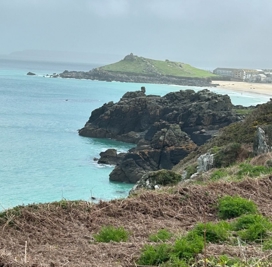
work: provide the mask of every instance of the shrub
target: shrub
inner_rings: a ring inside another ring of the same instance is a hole
[[[174,255],[180,259],[183,259],[188,260],[195,257],[195,256],[203,250],[204,246],[204,242],[203,238],[196,234],[192,232],[186,236],[176,240],[175,245],[174,243],[173,251]]]
[[[204,232],[206,232],[206,241],[208,242],[215,243],[219,243],[220,241],[224,241],[228,239],[229,235],[229,231],[231,227],[229,223],[224,221],[222,221],[218,223],[207,222],[209,223],[201,223],[197,224],[193,230],[189,233],[189,235],[193,233],[194,233],[201,237],[204,237]]]
[[[272,223],[265,217],[261,215],[253,214],[247,214],[249,215],[244,215],[239,218],[237,218],[236,222],[234,222],[233,226],[234,230],[239,231],[238,234],[243,240],[251,241],[255,241],[256,242],[260,241],[268,235],[268,232],[272,230]]]
[[[193,174],[197,172],[197,164],[192,164],[194,165],[189,165],[186,169],[186,178],[184,179],[189,179]]]
[[[170,258],[171,247],[169,245],[165,244],[160,244],[155,246],[149,245],[145,245],[143,249],[142,250],[139,260],[138,259],[137,264],[142,265],[156,265],[160,264],[164,262],[167,262]]]
[[[158,234],[153,234],[149,236],[149,240],[153,242],[159,242],[168,240],[174,235],[167,230],[165,229],[161,229],[156,233]]]
[[[257,208],[254,202],[251,201],[240,197],[238,196],[234,197],[230,196],[226,196],[220,199],[219,198],[218,212],[219,218],[224,219],[228,219],[238,217],[244,214],[252,213],[251,214],[257,213]]]
[[[162,169],[162,170],[150,172],[149,174],[149,178],[151,182],[157,184],[165,186],[170,185],[174,185],[181,181],[182,176],[170,170],[168,170]]]
[[[129,235],[127,231],[122,227],[116,228],[112,226],[104,226],[106,227],[102,227],[98,234],[94,235],[94,237],[95,241],[100,242],[107,242],[105,243],[112,241],[116,242],[127,241]]]

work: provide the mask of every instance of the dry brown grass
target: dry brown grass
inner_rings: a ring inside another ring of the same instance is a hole
[[[87,202],[72,202],[64,201],[56,203],[26,206],[21,208],[16,216],[8,212],[5,218],[0,218],[0,267],[8,266],[12,267],[23,266],[105,266],[136,266],[135,262],[139,256],[141,248],[148,243],[148,235],[164,228],[177,235],[189,230],[198,222],[205,220],[210,221],[217,221],[216,205],[218,198],[224,195],[239,195],[254,201],[262,214],[272,219],[272,177],[267,177],[263,179],[247,180],[238,183],[232,182],[227,182],[212,183],[205,186],[192,185],[176,187],[162,191],[145,191],[137,196],[121,200],[114,200],[95,204]],[[107,225],[123,227],[130,232],[129,241],[118,243],[113,242],[107,243],[97,243],[93,241],[93,237],[102,227]],[[223,253],[233,256],[242,256],[241,251],[238,246],[209,244],[207,248],[207,255],[219,255]],[[248,247],[246,256],[266,257],[259,247]]]

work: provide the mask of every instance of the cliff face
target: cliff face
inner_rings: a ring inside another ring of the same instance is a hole
[[[170,169],[191,152],[201,145],[214,135],[218,129],[240,119],[232,112],[232,105],[230,99],[227,95],[218,95],[207,90],[203,90],[196,93],[192,90],[187,90],[167,94],[163,97],[151,95],[145,95],[144,91],[128,92],[122,97],[118,103],[110,102],[93,111],[87,123],[79,132],[80,135],[89,137],[110,138],[118,140],[137,144],[137,147],[126,153],[110,175],[110,179],[114,181],[137,182],[145,172],[163,169]]]

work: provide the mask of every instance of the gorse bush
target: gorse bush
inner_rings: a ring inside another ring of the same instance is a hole
[[[257,213],[257,208],[255,203],[251,201],[241,197],[237,196],[231,197],[233,196],[226,196],[219,199],[218,210],[218,214],[219,218],[224,219],[229,219],[238,217],[244,214],[253,214]]]
[[[155,246],[149,245],[145,245],[142,250],[139,260],[138,259],[137,264],[142,265],[157,265],[167,261],[170,259],[171,251],[171,246],[166,244],[160,244]]]
[[[210,222],[206,223],[198,223],[194,228],[188,235],[195,234],[203,238],[205,233],[207,243],[208,242],[215,243],[217,243],[227,240],[229,237],[229,231],[231,227],[229,223],[224,221],[220,221],[222,222],[214,223]]]
[[[174,235],[167,230],[165,229],[161,229],[155,234],[153,234],[149,236],[149,241],[156,242],[160,242],[168,240]]]
[[[106,227],[102,227],[98,234],[94,235],[94,237],[95,241],[100,242],[108,242],[112,241],[116,242],[127,241],[127,240],[129,236],[128,232],[122,227],[116,228],[112,226],[104,226]]]
[[[156,265],[164,263],[166,264],[159,266],[186,266],[185,263],[192,259],[199,253],[204,249],[204,243],[203,238],[192,232],[191,234],[178,239],[175,241],[174,245],[163,244],[155,245],[156,246],[148,245],[144,246],[137,264],[142,265]],[[171,263],[173,265],[168,265]]]
[[[204,241],[203,237],[200,236],[195,233],[191,233],[186,236],[178,239],[177,239],[173,247],[173,254],[180,259],[184,259],[188,260],[195,257],[195,256],[203,250],[204,246]]]
[[[238,234],[241,238],[242,239],[246,241],[252,241],[257,242],[261,241],[268,236],[268,234],[272,229],[272,223],[265,217],[261,215],[255,214],[248,214],[240,217],[233,223],[233,229],[239,232],[238,233]]]

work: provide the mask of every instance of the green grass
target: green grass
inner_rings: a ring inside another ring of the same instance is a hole
[[[239,165],[239,172],[238,170],[237,175],[238,179],[240,179],[244,177],[244,176],[248,176],[254,178],[252,177],[257,177],[261,175],[267,174],[271,174],[272,172],[272,167],[260,166],[254,166],[250,164],[246,163],[243,163]]]
[[[104,66],[99,69],[114,72],[120,72],[137,74],[148,75],[161,75],[182,77],[197,78],[205,78],[217,76],[210,72],[196,68],[184,63],[174,62],[167,60],[163,61],[144,58],[142,57],[134,56],[134,60],[128,60],[124,59],[116,63]]]
[[[107,243],[111,241],[117,242],[126,241],[128,240],[129,235],[127,231],[122,227],[116,228],[112,226],[106,226],[102,227],[98,234],[94,235],[94,237],[95,241],[99,242],[103,242]]]

